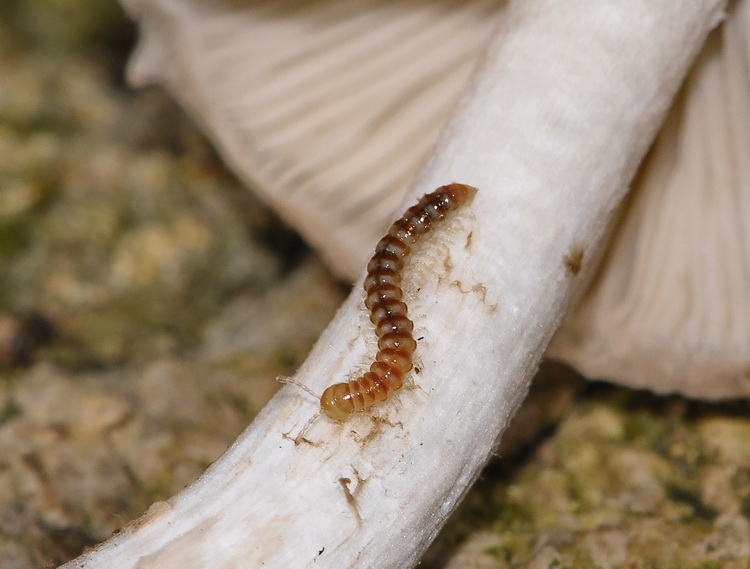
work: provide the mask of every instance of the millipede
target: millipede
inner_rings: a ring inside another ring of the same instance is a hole
[[[471,201],[478,190],[474,187],[453,182],[425,195],[390,226],[388,232],[377,244],[373,255],[367,266],[367,275],[364,281],[365,301],[378,341],[378,352],[368,371],[356,379],[331,385],[323,393],[320,399],[321,411],[332,420],[343,421],[356,412],[365,410],[388,398],[390,394],[402,388],[406,374],[412,369],[416,342],[413,336],[413,323],[408,316],[408,308],[404,301],[401,285],[404,262],[409,255],[412,247],[421,237],[432,230],[434,224],[443,220],[448,213]]]

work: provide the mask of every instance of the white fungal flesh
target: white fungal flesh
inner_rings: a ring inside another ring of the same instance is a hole
[[[421,373],[413,378],[414,386],[379,406],[376,417],[364,413],[341,425],[319,418],[305,435],[313,444],[294,445],[291,439],[317,410],[318,402],[292,385],[282,389],[235,444],[194,484],[88,554],[64,566],[68,569],[295,567],[340,568],[344,567],[401,568],[414,565],[477,475],[523,397],[544,350],[570,300],[576,279],[564,263],[572,247],[595,248],[704,36],[721,16],[721,1],[522,0],[511,4],[482,64],[431,160],[410,191],[410,200],[452,179],[481,188],[470,207],[456,216],[447,232],[424,245],[405,289],[416,324]],[[371,332],[358,288],[344,305],[295,377],[317,393],[367,360]]]

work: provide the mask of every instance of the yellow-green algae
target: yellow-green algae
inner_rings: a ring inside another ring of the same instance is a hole
[[[521,462],[495,458],[442,539],[453,541],[450,554],[438,543],[427,557],[427,567],[546,568],[557,567],[639,569],[643,568],[682,569],[711,567],[750,568],[750,518],[746,507],[750,493],[750,404],[711,405],[599,385],[579,394],[553,433],[541,437]]]

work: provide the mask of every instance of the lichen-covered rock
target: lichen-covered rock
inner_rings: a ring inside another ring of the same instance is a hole
[[[501,569],[524,569],[598,567],[626,569],[654,567],[675,568],[746,568],[750,553],[750,508],[750,469],[748,465],[748,404],[714,406],[607,387],[580,394],[553,434],[541,439],[527,459],[503,482],[505,467],[514,467],[500,458],[488,470],[499,478],[479,483],[467,500],[466,510],[457,516],[458,536],[469,535],[454,551],[447,568],[474,567]],[[443,540],[457,530],[449,525]],[[466,519],[472,520],[473,530],[466,530]],[[439,541],[433,550],[445,554]]]

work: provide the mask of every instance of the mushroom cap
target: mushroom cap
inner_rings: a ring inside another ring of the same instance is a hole
[[[438,2],[351,0],[314,2],[254,3],[145,0],[124,0],[142,26],[141,44],[129,66],[133,84],[161,83],[191,112],[211,137],[231,167],[317,249],[337,274],[352,280],[356,278],[437,137],[492,29],[492,16],[500,7],[497,1]],[[654,390],[712,399],[750,394],[750,160],[750,32],[749,1],[735,1],[724,26],[714,32],[697,62],[638,177],[606,250],[571,261],[573,271],[582,268],[590,278],[550,347],[549,355],[571,364],[587,376]]]

